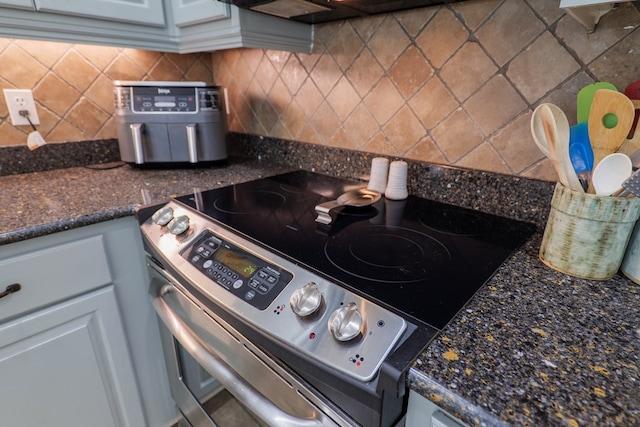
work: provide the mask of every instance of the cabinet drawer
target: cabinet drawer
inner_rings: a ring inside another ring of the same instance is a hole
[[[0,299],[0,322],[16,316],[72,297],[111,283],[112,280],[102,236],[100,235],[0,260],[0,293],[9,285],[17,282],[22,288],[18,291]]]

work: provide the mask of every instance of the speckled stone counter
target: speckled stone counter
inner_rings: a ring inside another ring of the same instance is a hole
[[[495,275],[427,347],[407,374],[410,387],[470,425],[512,425],[625,426],[640,425],[640,287],[621,276],[602,282],[577,279],[554,271],[540,262],[537,256],[553,190],[553,183],[418,163],[409,161],[409,187],[411,194],[536,223],[539,230],[498,271]],[[234,134],[232,138],[234,156],[224,166],[196,169],[140,170],[127,165],[109,164],[0,176],[0,245],[132,214],[136,204],[142,203],[142,190],[147,190],[152,200],[161,201],[173,195],[186,194],[196,187],[203,189],[219,187],[300,168],[353,179],[366,179],[373,155],[272,139]],[[90,148],[99,153],[110,151],[102,148]]]
[[[121,163],[97,165],[89,167],[78,167],[0,177],[0,245],[14,242],[121,217],[133,215],[135,206],[143,203],[143,190],[147,192],[152,202],[160,202],[170,197],[189,193],[196,187],[202,189],[216,188],[291,170],[291,167],[283,167],[256,161],[235,159],[222,166],[209,168],[141,170]]]

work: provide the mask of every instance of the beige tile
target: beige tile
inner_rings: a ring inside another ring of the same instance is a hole
[[[182,71],[170,60],[166,57],[162,57],[148,73],[150,79],[156,81],[178,81],[182,80]]]
[[[295,101],[299,106],[301,110],[306,116],[308,118],[312,116],[318,108],[323,100],[323,97],[319,90],[311,78],[308,78],[302,85],[296,96]]]
[[[331,92],[327,97],[326,100],[341,121],[344,121],[351,113],[361,100],[357,93],[346,77],[342,77]]]
[[[376,120],[380,125],[384,125],[401,107],[404,103],[403,98],[393,84],[388,78],[384,77],[380,81],[365,98],[364,101],[366,105]]]
[[[149,51],[134,49],[125,48],[121,50],[121,54],[125,56],[129,59],[140,68],[144,70],[148,70],[152,68],[162,57],[162,53],[153,51]]]
[[[265,93],[269,93],[274,84],[277,79],[279,74],[275,68],[267,58],[263,56],[260,66],[260,71],[255,77],[255,81],[258,83]]]
[[[0,123],[0,146],[11,146],[26,145],[27,136],[26,133],[22,131],[15,127],[7,121]]]
[[[389,71],[389,76],[405,99],[409,99],[433,74],[433,69],[426,60],[421,51],[412,45],[405,51],[392,67]]]
[[[484,52],[476,42],[466,42],[456,53],[443,67],[440,73],[441,78],[459,100],[464,101],[474,92],[494,75],[499,70],[493,62]]]
[[[460,161],[456,163],[457,166],[489,171],[499,173],[507,174],[510,172],[508,168],[493,148],[489,143],[484,143],[477,147]]]
[[[325,52],[325,48],[323,44],[314,42],[313,49],[311,53],[296,53],[296,55],[307,72],[311,72],[317,63],[321,56]]]
[[[293,139],[293,136],[286,126],[282,119],[283,118],[280,118],[270,132],[271,136],[282,139],[286,139],[289,140]]]
[[[398,153],[403,154],[406,152],[419,141],[423,139],[426,135],[426,131],[424,127],[408,106],[404,106],[400,111],[391,118],[383,128],[383,131],[386,136],[387,140],[391,143]]]
[[[364,146],[372,138],[374,134],[378,133],[379,126],[375,119],[364,104],[365,103],[360,103],[354,110],[344,123],[343,126],[346,132],[356,144],[360,147]]]
[[[123,55],[116,58],[104,71],[112,80],[134,80],[132,81],[140,80],[146,75],[145,70],[140,68],[138,65],[126,56]]]
[[[432,136],[433,140],[439,149],[450,162],[454,163],[468,153],[475,147],[479,145],[483,142],[483,136],[465,111],[462,108],[458,109],[432,130]]]
[[[558,106],[566,115],[571,126],[577,122],[577,95],[580,89],[594,82],[594,80],[584,72],[579,72],[570,79],[557,87],[551,92],[541,99],[539,103],[546,102],[552,103]]]
[[[83,93],[101,72],[86,59],[74,50],[69,50],[57,63],[52,69],[57,75],[79,91]]]
[[[19,40],[19,39],[14,42],[32,57],[46,67],[50,68],[71,48],[67,43],[48,42],[33,40]]]
[[[405,157],[412,159],[439,164],[450,164],[439,150],[436,145],[430,137],[427,136],[419,142],[404,154]]]
[[[398,156],[399,153],[397,151],[393,146],[386,138],[382,132],[378,132],[369,142],[363,149],[367,152],[374,153],[387,156]]]
[[[557,41],[551,33],[545,32],[512,61],[507,72],[507,76],[530,103],[534,103],[565,80],[567,76],[579,70],[580,66],[573,58]]]
[[[117,138],[117,133],[115,121],[112,116],[94,136],[94,138],[99,140]]]
[[[511,0],[504,2],[494,13],[476,32],[476,36],[499,66],[503,66],[540,34],[545,30],[545,24],[539,20],[523,0]]]
[[[601,81],[607,81],[613,84],[622,92],[628,84],[636,80],[640,79],[640,25],[630,34],[608,51],[606,55],[602,55],[588,66],[589,70]]]
[[[347,22],[346,24],[341,26],[335,35],[327,45],[327,51],[333,58],[342,70],[346,70],[351,64],[363,47],[362,41],[352,26]]]
[[[423,86],[409,102],[410,106],[424,125],[426,129],[432,129],[449,114],[456,109],[459,105],[450,92],[443,84],[439,78],[434,77]]]
[[[89,137],[93,137],[105,123],[109,119],[110,115],[87,99],[83,98],[73,107],[65,117],[66,121],[78,128]]]
[[[31,57],[23,50],[15,45],[9,45],[7,49],[0,54],[0,77],[6,80],[17,88],[31,88],[47,73],[48,69]]]
[[[316,144],[322,144],[319,138],[312,125],[309,122],[302,130],[298,135],[299,141],[306,142]],[[301,167],[307,167],[310,165],[301,165]]]
[[[464,107],[481,130],[485,136],[489,136],[500,128],[504,126],[514,117],[526,109],[527,105],[503,76],[499,75],[492,79],[486,84],[464,104]]]
[[[58,115],[62,116],[73,107],[80,97],[80,92],[66,83],[59,77],[52,72],[46,75],[34,89],[33,93],[36,100]]]
[[[385,19],[385,15],[374,15],[369,17],[363,18],[358,18],[350,20],[349,22],[360,36],[365,43],[368,43],[370,39],[378,30]]]
[[[467,39],[469,34],[467,30],[451,11],[446,8],[441,8],[438,12],[416,39],[416,44],[425,54],[427,58],[436,68],[440,68]]]
[[[240,60],[242,51],[241,49],[227,49],[222,52],[222,56],[223,60],[227,65],[232,72],[234,72],[239,60]]]
[[[190,81],[202,81],[210,83],[215,83],[217,84],[213,77],[212,69],[200,60],[198,60],[187,70],[185,74],[185,78]]]
[[[362,98],[376,85],[376,84],[383,75],[384,71],[372,54],[370,50],[364,49],[349,69],[346,74],[353,86]]]
[[[178,69],[183,70],[187,70],[198,60],[196,55],[190,54],[166,53],[163,56],[163,58],[172,62]]]
[[[321,59],[318,62],[310,75],[317,87],[325,97],[333,88],[342,75],[342,71],[330,55],[323,55]]]
[[[340,126],[340,120],[326,102],[323,102],[318,109],[312,118],[311,124],[317,135],[319,140],[322,144],[326,144],[333,136]]]
[[[119,55],[119,49],[115,47],[92,45],[74,45],[74,49],[81,55],[92,63],[98,70],[103,70]],[[157,57],[158,53],[154,53],[153,56]],[[150,67],[152,64],[148,64]]]
[[[368,42],[368,46],[375,57],[384,69],[388,69],[404,50],[409,46],[410,40],[403,29],[391,15],[387,15],[378,29]]]
[[[92,135],[88,135],[84,133],[78,128],[65,120],[60,120],[54,129],[47,135],[46,140],[49,142],[59,142],[80,141],[90,139]]]
[[[475,0],[473,1],[467,1],[456,3],[452,3],[451,6],[455,12],[459,14],[466,26],[475,31],[481,24],[487,20],[490,15],[500,4],[503,0]]]
[[[535,143],[531,134],[531,112],[522,115],[513,122],[505,127],[491,139],[491,143],[499,154],[507,164],[512,173],[519,174],[541,160],[545,157]]]
[[[558,182],[558,177],[552,164],[550,160],[545,158],[534,165],[522,174],[522,176],[546,181],[554,182]]]
[[[266,131],[270,134],[271,129],[273,129],[279,119],[279,111],[273,106],[269,100],[266,99],[262,101],[257,117],[259,121]]]
[[[333,22],[322,23],[324,24],[314,26],[315,41],[324,44],[326,47],[329,44],[339,30],[345,23],[345,21],[331,21]]]
[[[281,72],[287,65],[291,56],[294,55],[290,52],[284,51],[266,50],[265,54],[271,63],[278,72]],[[252,49],[252,51],[260,51],[257,49]]]
[[[439,9],[439,7],[424,7],[422,8],[410,9],[393,13],[393,15],[397,20],[403,29],[412,37],[417,36],[424,27],[433,17]]]
[[[259,68],[265,54],[264,50],[258,49],[240,49],[239,51],[241,55],[242,64],[236,72],[240,72],[244,75],[253,76]]]
[[[307,117],[297,102],[291,102],[287,108],[282,116],[282,120],[283,124],[289,131],[293,138],[297,137],[300,133],[307,123]]]
[[[334,147],[349,149],[354,149],[358,148],[354,142],[344,131],[343,129],[338,129],[338,131],[328,140],[326,145]]]
[[[283,81],[291,94],[293,95],[297,94],[303,84],[308,77],[308,73],[302,65],[298,57],[294,55],[290,55],[285,67],[280,74]]]
[[[561,19],[557,26],[556,31],[560,39],[571,49],[577,54],[581,61],[588,64],[623,38],[627,36],[637,27],[640,20],[640,12],[629,3],[620,3],[613,11],[609,12],[603,16],[597,26],[597,30],[593,33],[589,33],[574,19],[567,15]]]
[[[278,77],[271,90],[268,96],[269,101],[280,116],[284,111],[292,101],[292,97],[288,91],[286,86],[282,79]]]

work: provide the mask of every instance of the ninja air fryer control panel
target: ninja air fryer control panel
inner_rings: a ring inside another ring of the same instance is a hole
[[[292,280],[293,274],[252,255],[246,251],[214,235],[209,231],[205,231],[183,254],[184,258],[213,281],[234,295],[261,310],[266,309],[287,284]]]

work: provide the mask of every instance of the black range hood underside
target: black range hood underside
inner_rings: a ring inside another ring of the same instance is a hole
[[[296,21],[312,24],[366,16],[382,13],[386,13],[408,9],[456,2],[462,0],[339,0],[220,0],[234,5],[240,8],[248,9]]]

